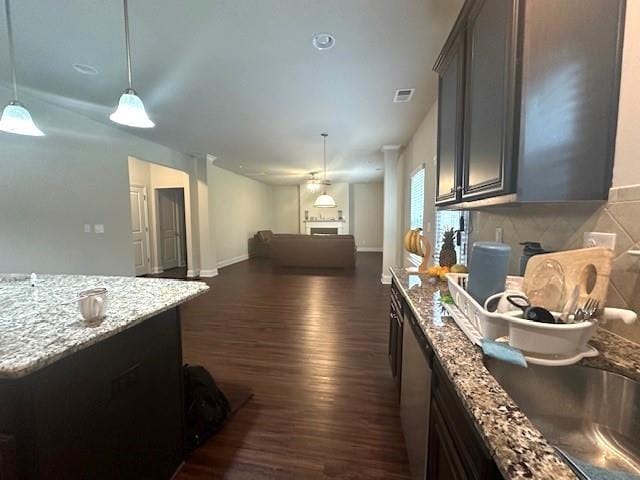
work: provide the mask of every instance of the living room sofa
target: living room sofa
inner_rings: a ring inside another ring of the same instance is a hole
[[[274,267],[338,268],[351,269],[355,268],[355,258],[356,250],[354,236],[348,235],[275,235],[269,243],[272,262]]]
[[[274,234],[270,231],[261,231],[256,234],[250,243],[251,256],[269,256],[275,268],[282,267],[331,268],[340,268],[351,269],[355,267],[355,257],[356,249],[354,235],[330,235]]]

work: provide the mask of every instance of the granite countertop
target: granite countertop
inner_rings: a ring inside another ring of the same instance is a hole
[[[18,378],[36,371],[64,357],[114,335],[151,317],[176,306],[207,291],[209,287],[201,282],[143,278],[69,275],[40,275],[34,288],[29,279],[23,280],[16,276],[0,275],[0,378]],[[108,305],[105,318],[97,324],[90,326],[85,323],[80,315],[77,303],[62,305],[76,296],[80,291],[97,287],[105,287],[108,291]]]
[[[552,447],[518,407],[483,365],[483,355],[481,349],[472,343],[443,309],[440,302],[440,289],[447,291],[446,283],[434,283],[422,275],[408,275],[404,268],[392,268],[391,273],[429,341],[439,361],[473,420],[475,426],[504,477],[508,479],[549,479],[560,480],[577,478],[570,468],[556,455]],[[614,371],[635,379],[640,379],[640,349],[634,344],[599,328],[591,343],[601,352],[598,357],[582,360],[583,364]]]

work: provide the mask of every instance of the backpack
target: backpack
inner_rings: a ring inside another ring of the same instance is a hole
[[[204,443],[212,436],[220,430],[230,413],[230,405],[224,394],[217,386],[211,375],[204,367],[186,365],[183,367],[184,379],[185,401],[186,433],[186,450],[191,452]]]

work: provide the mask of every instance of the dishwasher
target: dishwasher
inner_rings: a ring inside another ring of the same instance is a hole
[[[411,313],[405,311],[402,344],[402,362],[400,408],[402,426],[412,479],[417,480],[424,480],[426,476],[426,469],[431,389],[431,349],[420,327]]]

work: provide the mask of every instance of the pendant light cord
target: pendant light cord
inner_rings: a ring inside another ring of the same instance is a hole
[[[325,183],[326,181],[326,139],[328,135],[329,134],[324,133],[320,135],[324,136],[323,137],[323,148],[324,166],[324,170],[323,179]]]
[[[131,65],[130,42],[129,26],[128,9],[128,0],[124,0],[124,16],[125,38],[126,48],[128,77],[129,89],[132,89],[132,70]],[[4,0],[7,2],[10,0]]]
[[[15,59],[12,24],[11,21],[10,4],[10,0],[5,0],[5,6],[6,20],[8,36],[8,41],[9,57],[11,68],[13,86],[14,100],[16,101],[18,100],[17,89],[16,70],[15,63]]]

